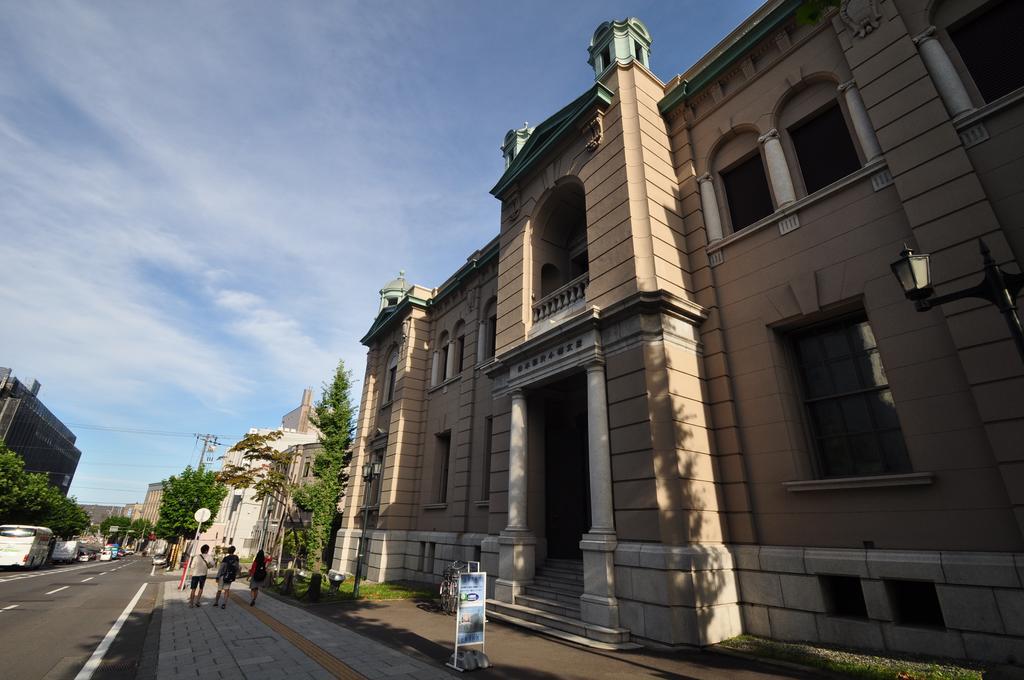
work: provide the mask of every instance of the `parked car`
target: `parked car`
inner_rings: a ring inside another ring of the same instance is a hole
[[[152,564],[155,566],[163,566],[167,564],[167,554],[158,554],[153,557]]]

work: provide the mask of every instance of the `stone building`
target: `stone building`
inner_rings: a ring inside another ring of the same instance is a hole
[[[506,168],[492,192],[502,204],[499,234],[437,289],[411,285],[401,277],[381,290],[381,310],[363,340],[368,349],[356,454],[335,566],[353,572],[358,540],[366,532],[370,579],[435,579],[452,559],[480,560],[490,575],[490,615],[591,644],[703,645],[745,633],[1000,662],[1024,659],[1024,368],[995,306],[969,299],[917,313],[889,270],[905,245],[929,254],[939,294],[977,283],[982,265],[977,239],[983,238],[996,261],[1015,273],[1024,255],[1024,62],[1013,51],[1024,16],[1024,3],[1007,1],[847,0],[815,26],[796,22],[797,0],[771,0],[687,71],[665,84],[649,70],[651,35],[638,19],[603,23],[588,46],[596,83],[538,126],[511,130],[503,146]],[[359,470],[376,458],[383,473],[366,489]]]

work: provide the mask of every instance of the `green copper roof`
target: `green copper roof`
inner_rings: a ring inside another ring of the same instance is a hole
[[[573,127],[579,117],[596,105],[609,106],[615,93],[600,83],[596,84],[572,102],[537,126],[522,149],[517,155],[490,193],[500,198],[501,194],[536,165],[540,158]]]
[[[732,44],[689,80],[683,80],[664,97],[658,104],[659,111],[664,115],[720,77],[725,70],[760,41],[787,20],[801,4],[804,0],[785,0]]]
[[[495,237],[476,257],[472,258],[451,277],[442,286],[434,296],[428,299],[422,299],[407,294],[396,306],[387,307],[382,310],[360,342],[365,345],[369,345],[375,338],[391,326],[392,322],[405,317],[407,311],[414,307],[427,309],[461,287],[468,277],[497,256],[499,252],[499,239]]]

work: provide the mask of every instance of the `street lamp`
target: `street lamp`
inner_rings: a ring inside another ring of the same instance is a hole
[[[364,481],[364,515],[361,534],[359,539],[357,555],[357,562],[353,588],[353,598],[359,598],[359,587],[363,564],[365,557],[365,546],[369,543],[365,540],[369,522],[370,499],[369,495],[373,480],[381,474],[381,461],[375,458],[372,462],[368,460],[362,467],[362,477]]]
[[[995,262],[983,240],[979,239],[980,251],[983,257],[984,271],[982,281],[975,286],[935,297],[930,275],[929,254],[915,255],[911,249],[905,245],[899,259],[891,264],[891,268],[908,299],[914,301],[917,311],[925,311],[945,303],[970,297],[983,299],[995,305],[1004,316],[1019,353],[1024,361],[1024,332],[1015,301],[1024,286],[1024,274],[1004,272]]]

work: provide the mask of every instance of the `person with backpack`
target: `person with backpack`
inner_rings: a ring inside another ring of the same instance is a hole
[[[235,552],[235,546],[229,546],[227,550],[228,553],[222,561],[219,568],[216,579],[218,587],[213,606],[215,607],[220,603],[221,609],[224,609],[229,598],[230,589],[231,585],[237,577],[239,572],[239,559]],[[222,592],[224,599],[223,603],[220,602]]]
[[[201,548],[198,559],[194,559],[190,565],[192,576],[190,584],[191,588],[189,598],[189,607],[200,607],[203,589],[206,582],[209,568],[214,564],[206,557],[209,552],[210,546],[204,544]]]
[[[254,606],[259,590],[266,585],[268,574],[267,567],[271,559],[265,556],[264,550],[259,550],[251,566],[249,571],[251,598],[250,606]]]

